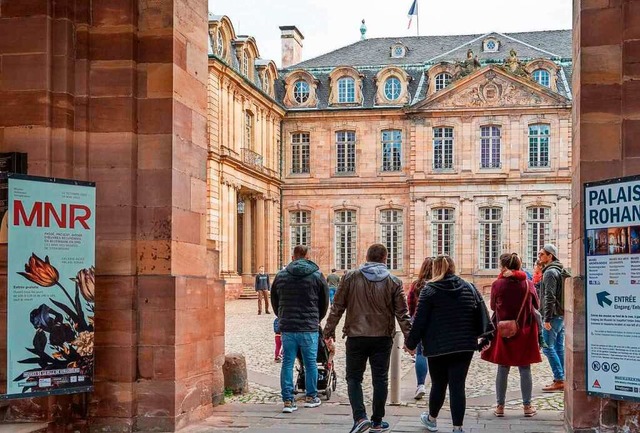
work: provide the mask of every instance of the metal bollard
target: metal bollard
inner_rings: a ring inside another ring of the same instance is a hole
[[[401,363],[400,361],[403,348],[401,331],[396,330],[394,335],[390,363],[390,405],[401,405]]]

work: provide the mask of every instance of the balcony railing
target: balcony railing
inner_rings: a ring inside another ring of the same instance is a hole
[[[244,163],[254,167],[260,170],[263,168],[263,156],[247,148],[242,148],[242,159]]]

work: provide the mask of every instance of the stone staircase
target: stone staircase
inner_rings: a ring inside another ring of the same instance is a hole
[[[245,286],[239,298],[240,299],[258,299],[258,297],[257,293],[254,288],[254,287],[249,286]]]
[[[2,423],[0,425],[0,433],[46,433],[48,430],[48,423]]]

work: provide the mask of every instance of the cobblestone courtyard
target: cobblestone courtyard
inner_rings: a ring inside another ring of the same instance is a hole
[[[239,300],[226,302],[226,353],[241,353],[245,355],[250,383],[250,390],[248,394],[232,397],[230,402],[261,403],[280,403],[279,376],[281,364],[274,362],[274,351],[273,314],[257,316],[257,300]],[[492,407],[495,403],[495,378],[496,366],[483,361],[476,355],[472,363],[467,382],[467,407],[478,409]],[[551,374],[548,364],[543,356],[543,363],[532,365],[532,372],[534,383],[534,405],[541,410],[563,411],[563,393],[547,394],[541,393],[541,387],[550,382]],[[415,387],[414,365],[410,357],[403,352],[401,360],[402,379],[401,388],[402,405],[426,407],[426,399],[416,402],[413,398]],[[336,354],[335,363],[338,376],[337,389],[330,400],[340,403],[348,403],[344,370],[345,362],[345,340],[339,338],[336,342]],[[512,369],[509,379],[507,398],[507,408],[520,410],[521,406],[518,369]],[[366,397],[370,398],[371,394],[370,372],[366,372],[364,385]],[[337,337],[341,335],[341,325],[336,332]]]

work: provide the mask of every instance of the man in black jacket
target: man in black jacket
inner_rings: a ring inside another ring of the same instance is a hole
[[[284,403],[282,413],[291,413],[297,409],[294,398],[293,367],[297,352],[301,351],[305,372],[305,407],[310,408],[320,406],[320,400],[317,395],[317,386],[318,374],[316,361],[317,355],[320,322],[327,312],[329,301],[329,291],[327,283],[316,264],[306,258],[308,254],[308,247],[299,245],[294,248],[292,262],[275,276],[271,290],[271,300],[274,311],[278,315],[283,348],[283,358],[280,377],[282,398]]]

